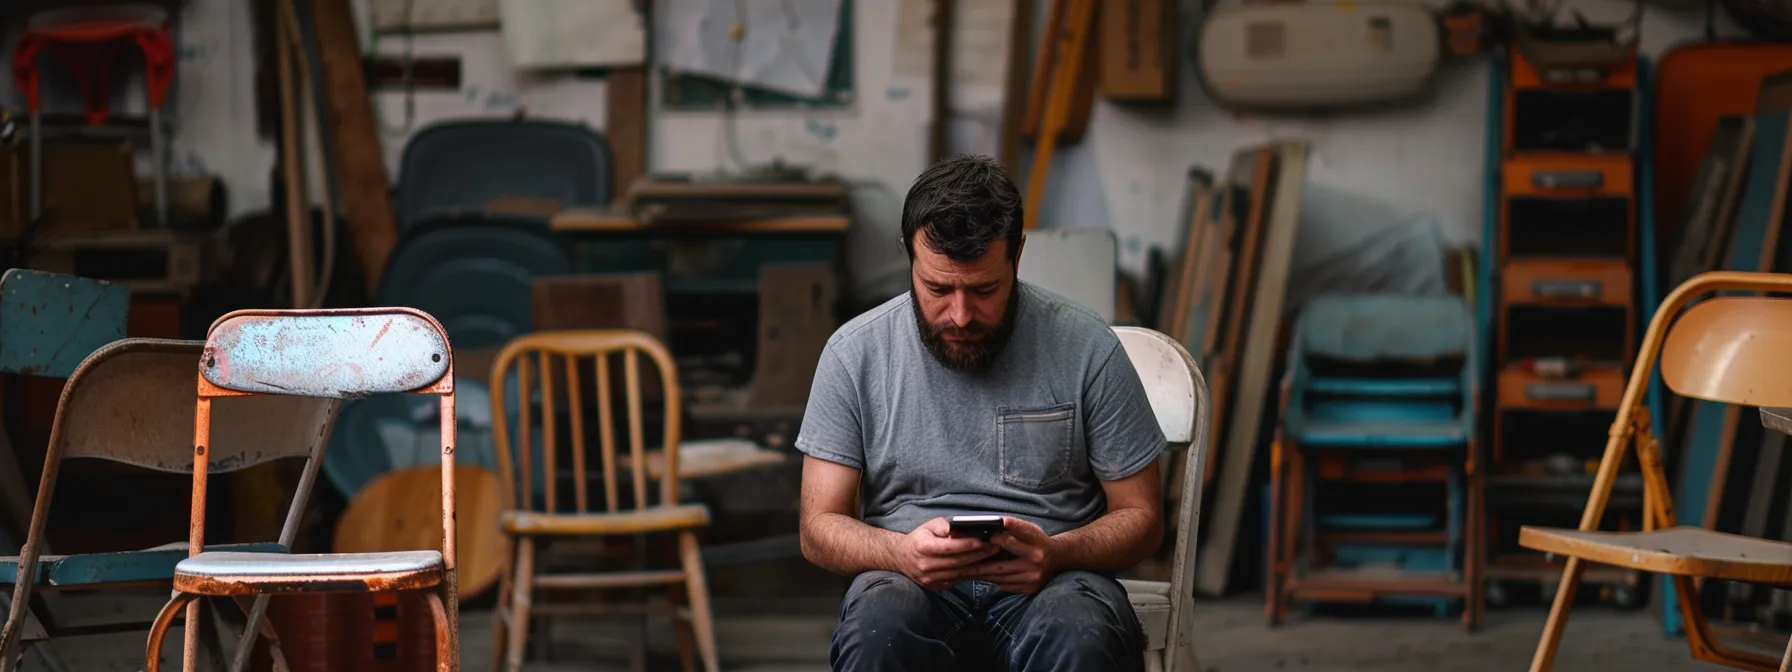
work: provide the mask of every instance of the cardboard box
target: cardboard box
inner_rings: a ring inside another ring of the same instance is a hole
[[[1180,23],[1176,0],[1103,0],[1098,18],[1099,52],[1099,87],[1103,95],[1111,100],[1134,102],[1174,102],[1176,95],[1180,56],[1177,48]]]

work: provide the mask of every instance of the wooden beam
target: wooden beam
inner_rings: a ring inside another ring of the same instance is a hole
[[[1001,129],[998,151],[1000,161],[1012,176],[1019,173],[1023,122],[1030,95],[1028,86],[1031,70],[1029,56],[1032,52],[1033,0],[1013,0],[1013,13],[1009,28],[1009,49],[1004,87]]]
[[[612,174],[613,180],[612,203],[624,198],[630,185],[647,171],[647,136],[648,78],[644,67],[620,67],[607,70],[607,112],[605,131],[613,157]]]
[[[385,265],[397,239],[389,182],[385,166],[382,143],[373,112],[355,20],[348,0],[311,0],[324,82],[327,123],[331,125],[336,168],[343,210],[369,293],[377,291]]]

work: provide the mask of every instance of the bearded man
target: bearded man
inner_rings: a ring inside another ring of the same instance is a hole
[[[800,537],[804,556],[818,566],[852,578],[829,653],[835,670],[1143,670],[1144,633],[1116,574],[1154,554],[1164,536],[1157,458],[1167,445],[1137,374],[1113,331],[1094,313],[1016,277],[1024,240],[1021,195],[1000,165],[986,156],[960,156],[933,165],[913,182],[903,204],[901,242],[911,262],[910,291],[849,321],[832,335],[820,358],[796,446],[803,454]],[[1001,529],[987,540],[951,534],[950,517],[969,514],[1000,516]]]

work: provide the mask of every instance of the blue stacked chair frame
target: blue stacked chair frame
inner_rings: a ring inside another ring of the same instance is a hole
[[[1268,512],[1270,622],[1281,623],[1290,604],[1337,600],[1429,605],[1442,615],[1457,601],[1474,601],[1474,528],[1479,517],[1473,465],[1476,458],[1477,345],[1471,308],[1459,297],[1369,294],[1320,296],[1300,313],[1288,357],[1280,418],[1273,453]],[[1381,509],[1341,506],[1388,499],[1397,506]],[[1430,490],[1426,495],[1387,496],[1401,489]],[[1397,572],[1375,572],[1375,565],[1393,565]],[[1472,627],[1473,609],[1464,609],[1464,622]],[[1342,490],[1344,502],[1331,501]]]

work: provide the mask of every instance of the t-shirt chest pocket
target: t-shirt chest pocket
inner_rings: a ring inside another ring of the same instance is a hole
[[[1061,482],[1071,474],[1075,445],[1075,402],[1070,402],[1046,407],[998,407],[997,428],[1000,478],[1006,484],[1027,488],[1042,488]]]

